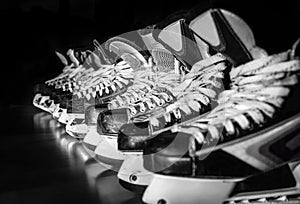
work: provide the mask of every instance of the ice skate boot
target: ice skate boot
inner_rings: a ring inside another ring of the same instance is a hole
[[[218,26],[215,27],[222,27],[224,30],[219,30],[216,34],[214,33],[213,37],[219,34],[221,36],[226,36],[226,42],[221,41],[221,39],[217,41],[219,41],[221,45],[227,45],[228,53],[224,52],[226,56],[234,55],[227,58],[222,55],[218,54],[206,60],[200,61],[194,67],[189,74],[188,73],[185,80],[189,80],[193,77],[201,74],[200,71],[205,75],[205,74],[209,75],[211,70],[220,69],[220,72],[225,72],[225,65],[225,61],[229,59],[233,64],[238,64],[243,62],[242,57],[236,59],[241,61],[233,61],[234,57],[239,55],[234,52],[245,53],[240,55],[245,57],[245,61],[249,60],[258,56],[258,51],[252,51],[255,50],[261,50],[260,56],[266,55],[265,51],[257,47],[256,47],[254,38],[252,32],[246,23],[245,23],[238,17],[233,14],[226,11],[220,10],[211,10],[200,15],[191,21],[190,27],[196,30],[201,30],[196,26],[204,27],[209,25],[214,27],[214,21]],[[149,122],[145,122],[144,124],[128,124],[128,132],[125,124],[122,131],[119,131],[130,139],[130,136],[148,135],[149,136],[151,135],[151,131],[156,131],[164,127],[168,126],[169,121],[172,125],[171,119],[167,119],[161,113],[161,117],[151,118]],[[173,42],[170,42],[172,30],[176,31],[184,28],[184,24],[182,20],[181,20],[166,27],[166,30],[162,29],[161,34],[157,34],[159,41],[164,44],[168,43],[167,47],[173,46],[174,48],[168,48],[174,50],[177,45]],[[189,114],[187,114],[183,106],[182,109],[177,111],[180,113],[172,113],[173,117],[176,115],[183,115],[183,117],[178,119],[180,120],[185,120],[189,119]],[[203,53],[208,50],[210,45],[198,39],[197,44],[201,48],[199,52]],[[169,113],[169,118],[172,111],[169,111],[176,109],[175,105],[172,105],[167,108]],[[202,105],[206,105],[208,98],[204,98],[202,101],[199,99],[202,103]],[[181,48],[181,53],[187,53],[186,49]],[[206,39],[207,42],[213,41],[218,39],[211,38],[213,39]],[[196,107],[191,107],[195,109],[199,109],[199,105],[195,104]],[[200,84],[202,79],[198,81],[199,85],[205,85],[205,83]],[[157,127],[151,124],[158,124],[162,127]],[[192,61],[190,56],[189,59],[180,61]],[[217,79],[210,79],[212,84]],[[138,138],[134,138],[135,142],[139,142]],[[220,65],[216,68],[210,65]],[[174,120],[178,123],[179,122],[175,116]],[[218,13],[213,15],[218,17],[213,18],[212,15],[214,13]],[[203,34],[205,37],[209,35],[205,33]],[[163,42],[162,39],[166,39],[166,42]],[[235,45],[232,48],[228,45]],[[193,85],[192,84],[181,84],[184,85]],[[211,28],[212,32],[216,29]],[[230,20],[224,20],[225,17]],[[240,39],[235,36],[241,36]],[[214,73],[217,75],[222,73]],[[184,95],[183,99],[187,98]],[[252,56],[251,50],[254,54]],[[240,46],[239,50],[236,49]],[[211,32],[208,29],[207,32]],[[183,32],[187,34],[187,31]],[[187,88],[182,86],[181,88]],[[239,26],[244,25],[241,27],[237,27]],[[206,57],[208,54],[206,52]],[[204,78],[206,76],[201,76]],[[222,88],[224,89],[224,85]],[[204,95],[202,98],[206,96]],[[126,147],[127,149],[130,147]]]
[[[71,62],[69,63],[67,59],[61,53],[55,52],[65,66],[62,73],[58,76],[51,80],[46,81],[44,84],[39,84],[35,86],[35,96],[33,102],[34,106],[41,108],[49,112],[53,112],[56,107],[54,99],[56,100],[56,104],[59,103],[59,99],[63,96],[71,93],[74,82],[79,75],[88,73],[92,70],[87,70],[82,66],[84,62],[88,55],[88,50],[78,49],[74,50],[70,49],[67,53]]]
[[[293,54],[297,46],[293,46],[293,50],[258,59],[234,68],[230,72],[230,89],[222,92],[219,96],[218,105],[206,115],[199,116],[196,120],[187,121],[174,126],[167,131],[150,139],[144,149],[144,154],[148,156],[144,158],[144,167],[151,172],[156,172],[152,182],[145,192],[143,200],[147,203],[156,203],[160,200],[169,203],[182,203],[186,202],[195,203],[222,203],[235,187],[239,183],[245,182],[249,179],[262,173],[268,172],[294,160],[299,160],[299,153],[297,149],[297,145],[294,141],[298,140],[298,134],[300,121],[299,108],[294,105],[299,102],[294,94],[299,90],[298,75],[300,68],[299,58]],[[213,188],[223,188],[218,193],[210,194],[209,185]],[[183,186],[192,186],[201,191],[192,191],[187,188],[181,189],[176,187]],[[166,191],[159,191],[157,184],[163,187]],[[189,200],[182,200],[187,192]],[[170,191],[179,193],[170,196]],[[293,151],[287,144],[293,144]],[[168,185],[172,184],[173,188]]]
[[[133,70],[138,73],[141,71],[138,69],[145,69],[148,65],[147,58],[146,54],[142,55],[139,47],[128,40],[120,37],[116,37],[106,42],[106,46],[109,50],[122,59],[121,63],[123,63],[122,67],[115,67],[113,72],[107,72],[107,80],[103,80],[95,83],[96,89],[91,91],[92,95],[96,95],[95,101],[95,105],[90,106],[85,109],[85,120],[78,123],[70,122],[68,128],[71,133],[82,135],[79,137],[83,138],[88,131],[88,126],[93,124],[97,119],[99,112],[103,111],[108,109],[107,104],[115,98],[123,98],[124,93],[128,93],[127,89],[132,87],[136,77],[136,73],[133,73]],[[144,83],[142,89],[146,89],[145,86],[151,86]],[[82,93],[86,95],[84,96],[89,96],[90,93]]]
[[[201,33],[207,39],[202,41],[204,38],[194,33],[197,44],[200,49],[199,53],[202,53],[203,59],[199,58],[197,63],[192,67],[190,73],[186,75],[187,79],[182,81],[186,81],[192,78],[191,76],[200,76],[198,81],[192,81],[189,87],[196,86],[202,86],[206,83],[202,82],[204,78],[211,80],[211,84],[221,79],[226,68],[226,60],[235,65],[245,62],[258,57],[258,49],[261,52],[259,56],[266,55],[265,51],[256,47],[254,38],[250,29],[247,24],[243,22],[240,18],[229,12],[221,10],[210,10],[192,20],[189,27],[193,29],[192,32],[199,30],[197,26],[202,26],[204,27],[217,25],[223,29],[217,31],[211,27],[211,32],[215,32],[213,37],[219,37],[220,47],[227,45],[222,54],[217,54],[209,58],[205,57],[204,52],[208,57],[208,51],[211,46],[217,53],[219,48],[208,43],[212,43],[215,39],[208,39],[208,33]],[[177,102],[169,106],[164,114],[159,114],[145,122],[127,124],[121,127],[118,140],[119,150],[127,153],[142,152],[147,139],[164,130],[163,129],[176,123],[180,123],[194,118],[208,111],[211,107],[211,103],[213,96],[204,91],[199,93],[192,92],[193,89],[184,89],[184,85],[178,88],[182,88],[181,93],[186,91],[186,94],[182,94],[177,98]],[[181,29],[185,29],[184,36],[188,33],[183,20],[178,21],[178,22],[171,24],[161,31],[156,34],[156,38],[163,44],[175,53],[176,56],[184,57],[182,63],[195,63],[196,60],[192,60],[190,55],[187,56],[184,48],[189,46],[183,44],[179,50],[177,42],[185,42],[179,39],[171,41],[170,33]],[[218,79],[213,77],[210,78],[205,76],[211,74],[212,70],[219,70],[212,75],[217,76],[222,76]],[[243,25],[242,28],[237,26],[237,23]],[[218,36],[226,36],[226,39]],[[131,181],[127,177],[126,182]],[[251,51],[256,50],[252,55]],[[212,89],[211,94],[216,90]],[[196,69],[197,65],[200,69]],[[126,165],[126,160],[123,164]],[[232,45],[233,47],[227,46]]]

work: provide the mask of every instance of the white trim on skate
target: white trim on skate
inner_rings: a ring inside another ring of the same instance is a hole
[[[143,166],[143,155],[141,154],[132,154],[130,155],[126,155],[123,163],[118,173],[118,177],[119,179],[131,184],[137,185],[148,186],[150,183],[152,179],[153,175],[153,173],[146,170]]]

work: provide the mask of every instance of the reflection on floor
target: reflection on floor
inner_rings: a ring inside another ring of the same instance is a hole
[[[76,180],[76,176],[78,175],[78,180],[86,180],[81,182],[82,184],[82,189],[81,193],[90,192],[85,195],[80,195],[80,197],[88,196],[95,194],[94,198],[91,198],[91,202],[84,202],[87,203],[128,203],[132,204],[137,203],[142,203],[140,194],[133,193],[123,188],[119,183],[117,176],[117,172],[110,170],[110,167],[95,160],[93,155],[83,146],[81,141],[73,138],[66,134],[64,126],[63,126],[53,119],[48,113],[40,112],[34,114],[35,111],[26,112],[25,115],[29,114],[33,115],[33,138],[32,143],[36,143],[36,140],[41,140],[42,138],[44,142],[50,144],[54,144],[55,148],[51,147],[57,158],[58,163],[65,159],[66,164],[58,164],[59,167],[52,167],[55,168],[60,168],[64,169],[66,175],[66,180],[72,184],[72,180],[70,182],[67,178],[71,175],[75,176],[70,179],[74,180],[74,188],[80,186]],[[43,198],[31,198],[26,201],[37,201],[35,203],[49,203]],[[0,201],[13,201],[6,192],[5,195],[0,194]],[[64,193],[78,193],[78,191],[68,192],[72,188],[66,189],[62,192],[59,192],[63,199]],[[51,154],[48,158],[52,160],[53,155]],[[39,152],[43,155],[43,150]],[[53,179],[62,179],[53,177]],[[42,185],[48,185],[47,182]],[[16,196],[19,192],[14,193]],[[59,195],[53,194],[54,197]],[[14,204],[18,202],[10,202]],[[76,199],[74,199],[76,204]]]

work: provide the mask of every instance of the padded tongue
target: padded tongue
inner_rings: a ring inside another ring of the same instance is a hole
[[[193,34],[186,23],[184,19],[181,19],[177,21],[170,24],[161,30],[157,29],[153,30],[153,37],[165,47],[169,50],[189,69],[197,62],[205,58],[202,56]]]
[[[215,52],[219,52],[229,58],[233,65],[237,66],[252,60],[252,55],[251,57],[250,50],[255,46],[255,42],[253,34],[250,28],[245,22],[235,15],[227,11],[218,9],[212,9],[200,15],[191,21],[189,27],[194,31],[196,36],[197,36],[209,45]]]
[[[291,54],[291,58],[293,59],[297,58],[295,59],[300,59],[300,37],[294,44],[292,47]]]
[[[154,39],[152,34],[153,32],[153,27],[149,28],[148,26],[147,28],[138,31],[145,44],[147,48],[151,53],[151,55],[158,71],[162,71],[166,72],[175,70],[175,60],[173,54],[168,50],[161,44]]]

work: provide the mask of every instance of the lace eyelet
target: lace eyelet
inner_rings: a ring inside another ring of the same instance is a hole
[[[170,96],[168,96],[166,100],[167,102],[171,102],[172,101],[172,97]]]
[[[165,101],[161,99],[159,103],[158,102],[158,106],[163,106],[165,103]]]
[[[173,111],[175,118],[179,120],[180,118],[181,120],[181,114],[179,109],[177,109]]]

